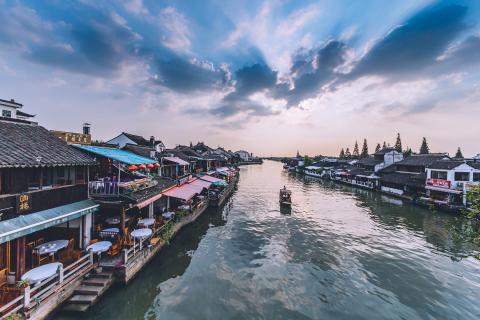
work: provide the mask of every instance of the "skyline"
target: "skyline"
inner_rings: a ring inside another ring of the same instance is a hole
[[[466,157],[480,153],[476,139],[480,134],[478,101],[480,97],[480,30],[478,24],[480,3],[472,1],[367,1],[259,1],[244,3],[208,1],[202,3],[166,1],[164,5],[142,0],[98,4],[93,1],[68,2],[0,1],[0,17],[4,22],[0,30],[0,82],[2,99],[14,99],[25,106],[23,111],[35,114],[38,122],[49,129],[80,131],[83,122],[91,122],[93,139],[109,140],[123,131],[162,139],[168,147],[200,141],[213,146],[220,145],[232,150],[245,149],[260,156],[306,154],[338,155],[341,148],[352,148],[356,139],[361,147],[364,138],[368,139],[370,152],[385,140],[393,146],[398,131],[402,137],[403,146],[418,152],[423,136],[427,138],[432,152],[449,152],[452,156],[459,146]]]

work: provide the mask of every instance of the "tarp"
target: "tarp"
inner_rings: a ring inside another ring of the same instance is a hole
[[[134,165],[145,164],[153,164],[157,163],[157,161],[149,158],[143,157],[131,152],[123,150],[112,148],[101,147],[85,145],[72,145],[79,149],[87,151],[104,157],[119,161],[125,164],[129,165],[136,164]]]
[[[15,218],[3,221],[0,222],[0,244],[47,228],[73,220],[87,214],[96,212],[100,206],[92,200],[85,200],[77,202],[25,215],[21,215]]]
[[[204,176],[200,176],[199,179],[204,180],[209,182],[213,182],[224,181],[221,179],[217,178],[207,175],[202,175]]]
[[[181,159],[177,157],[163,157],[163,159],[173,162],[174,162],[180,165],[190,165],[190,163]]]

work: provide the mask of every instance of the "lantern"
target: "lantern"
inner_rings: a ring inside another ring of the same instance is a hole
[[[127,170],[134,171],[138,170],[138,167],[135,165],[131,165],[127,168],[129,169]]]
[[[149,169],[153,169],[155,166],[152,164],[148,164],[146,167]]]
[[[141,165],[140,164],[138,168],[141,170],[145,170],[146,169],[146,165],[142,164]]]
[[[160,164],[159,163],[155,163],[154,166],[155,168],[159,168],[160,166]]]

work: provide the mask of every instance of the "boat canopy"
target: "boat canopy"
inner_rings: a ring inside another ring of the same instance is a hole
[[[0,222],[0,244],[56,225],[61,224],[97,211],[100,206],[92,200],[85,200],[77,202],[41,211],[25,215],[21,215],[15,218]]]
[[[100,147],[96,146],[84,145],[72,145],[79,149],[84,150],[89,152],[100,156],[118,161],[128,165],[139,164],[153,164],[157,163],[157,161],[149,158],[143,157],[131,152],[114,148]]]

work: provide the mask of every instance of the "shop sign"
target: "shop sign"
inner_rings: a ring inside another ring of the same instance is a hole
[[[31,195],[26,193],[22,193],[22,194],[17,195],[17,213],[22,213],[28,211],[30,211],[32,207],[32,202]]]
[[[446,188],[450,188],[451,184],[451,181],[442,179],[435,179],[429,178],[431,179],[427,179],[427,185],[438,187]]]

